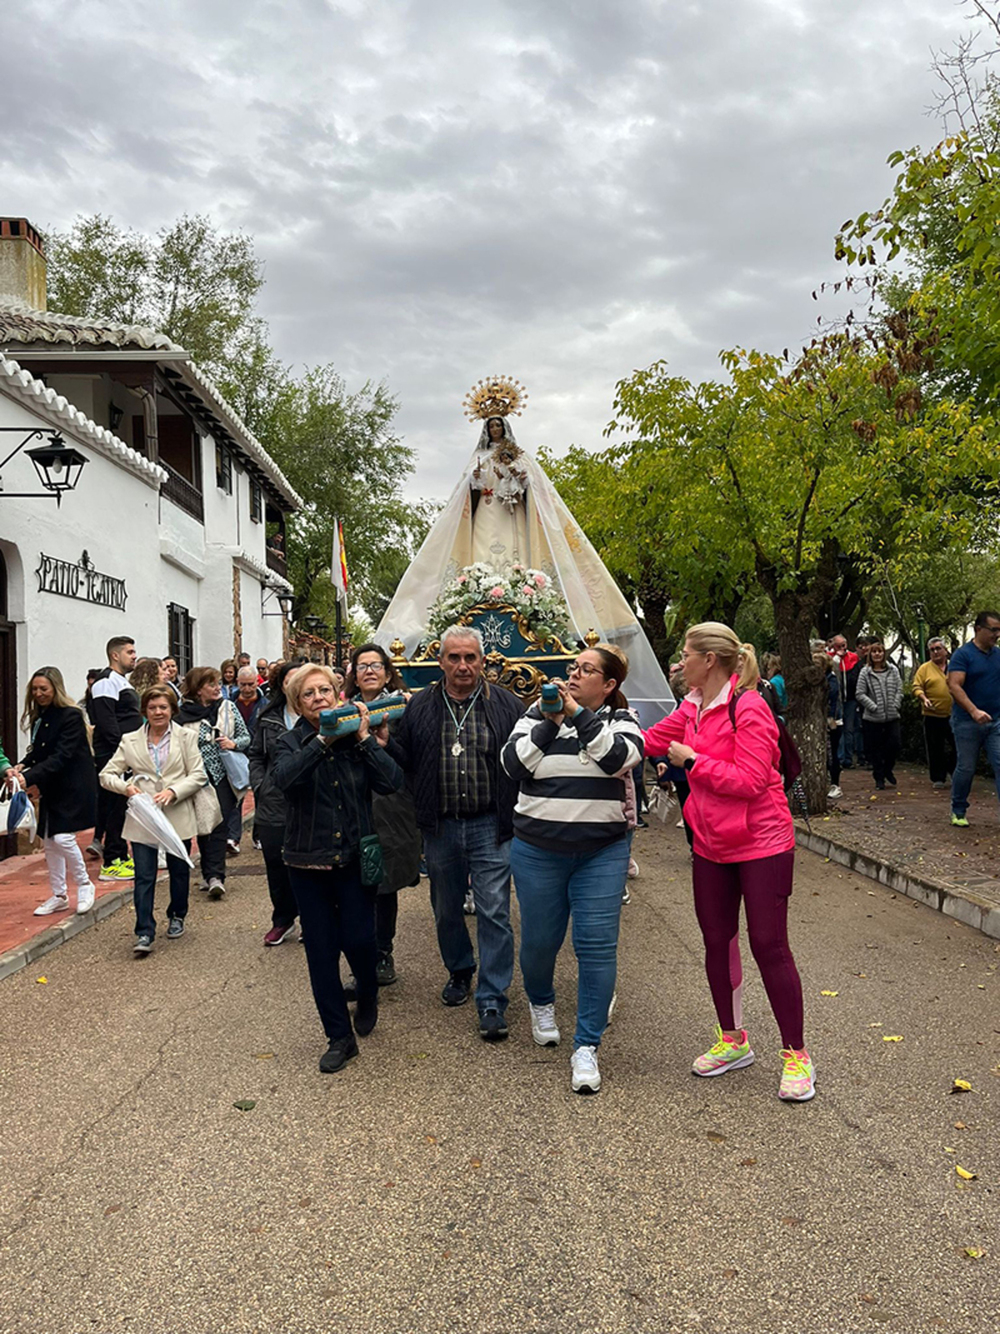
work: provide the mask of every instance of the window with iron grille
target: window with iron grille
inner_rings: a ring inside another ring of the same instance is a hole
[[[216,444],[216,476],[218,488],[228,494],[232,494],[233,488],[233,466],[231,453],[220,444]]]
[[[259,483],[255,481],[251,481],[250,490],[250,516],[252,521],[256,523],[261,523],[263,516],[263,512],[262,489]]]
[[[183,677],[193,665],[193,632],[194,622],[187,609],[171,602],[168,606],[168,637],[169,653],[176,661],[178,668],[178,676]]]

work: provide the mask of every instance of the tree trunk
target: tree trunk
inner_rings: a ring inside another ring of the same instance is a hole
[[[827,764],[827,720],[825,671],[813,662],[810,645],[815,609],[810,605],[812,600],[793,592],[772,593],[775,623],[788,699],[787,724],[802,756],[804,785],[810,813],[826,812],[829,782]]]

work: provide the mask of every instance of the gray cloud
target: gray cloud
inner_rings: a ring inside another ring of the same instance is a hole
[[[691,378],[717,374],[717,350],[747,343],[777,350],[807,337],[818,312],[808,293],[835,275],[831,237],[844,218],[881,200],[892,180],[883,162],[892,149],[936,138],[937,126],[922,114],[933,95],[928,49],[949,45],[964,24],[960,8],[913,0],[904,15],[892,0],[752,0],[737,4],[535,0],[460,7],[449,0],[287,1],[162,0],[154,25],[120,0],[25,0],[7,24],[0,66],[8,114],[1,154],[4,210],[52,227],[98,209],[140,229],[154,230],[183,211],[208,211],[221,225],[253,232],[268,278],[263,303],[280,355],[297,365],[333,361],[350,382],[384,378],[402,402],[398,425],[419,454],[412,494],[446,494],[474,440],[459,405],[469,383],[496,370],[525,380],[532,400],[517,429],[527,446],[599,445],[619,377],[662,356]]]

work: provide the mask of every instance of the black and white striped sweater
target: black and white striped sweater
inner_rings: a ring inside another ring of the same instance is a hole
[[[515,836],[543,850],[582,855],[594,853],[625,834],[627,826],[623,807],[625,782],[644,755],[643,736],[638,722],[627,709],[612,711],[607,705],[597,712],[582,707],[558,727],[535,706],[519,719],[500,755],[505,772],[520,785],[514,813]]]

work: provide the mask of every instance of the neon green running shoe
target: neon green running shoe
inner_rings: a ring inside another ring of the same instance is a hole
[[[950,822],[952,826],[961,827],[969,827],[969,820],[964,816],[959,815],[953,812],[951,816]]]
[[[709,1077],[719,1075],[731,1070],[743,1068],[752,1064],[755,1058],[745,1030],[741,1030],[742,1040],[736,1041],[722,1033],[721,1027],[716,1026],[717,1041],[708,1051],[696,1058],[691,1069],[695,1075]]]
[[[809,1101],[815,1096],[815,1070],[806,1050],[797,1051],[784,1049],[780,1053],[784,1063],[783,1072],[779,1088],[779,1099],[791,1101]]]

